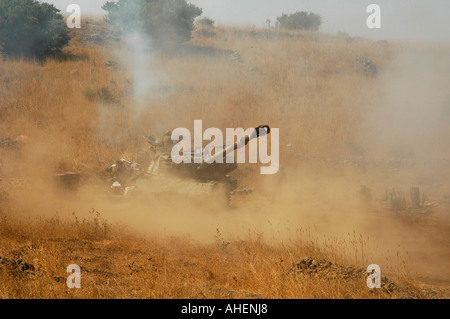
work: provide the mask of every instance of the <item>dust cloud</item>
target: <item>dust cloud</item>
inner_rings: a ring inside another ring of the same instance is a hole
[[[380,74],[380,81],[382,85],[380,96],[374,100],[368,113],[361,134],[364,138],[369,152],[368,156],[420,159],[441,158],[448,157],[450,153],[450,143],[448,143],[448,137],[450,133],[450,94],[448,90],[450,86],[450,79],[448,75],[450,71],[450,61],[448,48],[444,47],[439,50],[427,49],[406,45],[397,49],[391,62]]]

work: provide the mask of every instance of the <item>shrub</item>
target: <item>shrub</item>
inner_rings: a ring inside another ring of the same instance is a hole
[[[0,49],[3,57],[12,56],[17,57],[36,58],[40,59],[46,56],[58,53],[70,41],[69,31],[64,22],[63,17],[55,6],[45,3],[40,3],[35,0],[0,0]]]
[[[320,25],[322,21],[320,16],[315,14],[302,11],[303,12],[297,12],[289,15],[283,14],[277,18],[276,26],[277,28],[299,30],[318,30]]]
[[[119,0],[118,2],[110,1],[106,2],[102,7],[107,13],[105,20],[122,32],[130,32],[143,31],[152,37],[152,40],[162,42],[175,42],[179,43],[190,40],[195,18],[202,14],[202,10],[196,6],[188,3],[184,0]]]
[[[198,19],[196,22],[197,25],[203,27],[212,28],[214,27],[215,21],[209,18],[205,17],[204,18]]]

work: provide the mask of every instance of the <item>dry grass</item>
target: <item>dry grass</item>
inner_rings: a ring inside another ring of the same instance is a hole
[[[315,239],[306,237],[307,230],[299,230],[298,237],[287,242],[272,242],[261,234],[250,231],[243,239],[227,242],[217,228],[215,238],[208,244],[196,242],[188,236],[175,236],[164,239],[148,238],[134,235],[130,229],[122,225],[111,225],[93,209],[88,218],[80,219],[75,215],[66,219],[59,217],[18,219],[12,215],[3,213],[0,220],[0,250],[1,254],[0,273],[0,298],[292,298],[393,298],[406,296],[396,292],[391,294],[381,290],[371,291],[365,286],[365,280],[358,278],[350,279],[338,278],[331,280],[319,277],[304,278],[289,271],[291,265],[307,255],[316,258],[334,258],[331,247],[318,247]],[[81,265],[81,289],[68,289],[66,285],[66,267],[73,263]],[[420,296],[420,289],[410,284],[410,296]],[[33,265],[26,269],[20,267],[25,263]],[[18,262],[14,264],[5,263],[5,259]]]
[[[92,21],[85,30],[73,30],[75,36],[61,60],[49,59],[43,63],[21,60],[0,62],[0,137],[27,135],[30,141],[18,150],[0,149],[0,257],[21,262],[0,265],[0,298],[363,298],[386,298],[403,296],[380,291],[370,292],[364,282],[318,278],[303,278],[289,273],[290,266],[304,257],[325,258],[340,263],[364,267],[369,264],[364,251],[365,241],[353,232],[345,242],[331,236],[321,241],[304,228],[286,240],[268,238],[261,233],[250,231],[248,235],[226,240],[218,229],[215,237],[201,243],[187,236],[162,237],[134,234],[133,230],[119,224],[112,225],[93,210],[85,217],[59,217],[50,210],[45,217],[32,214],[43,210],[37,207],[19,208],[14,203],[14,193],[7,194],[2,187],[13,178],[27,180],[36,197],[48,188],[47,177],[56,172],[81,171],[83,185],[101,176],[98,172],[118,158],[123,157],[133,160],[137,149],[142,146],[138,136],[158,134],[172,127],[193,127],[193,120],[202,118],[204,127],[251,127],[266,123],[280,128],[281,145],[293,144],[289,153],[281,146],[282,166],[296,169],[299,156],[328,157],[348,155],[347,142],[354,139],[362,117],[373,106],[371,102],[380,90],[378,79],[365,75],[357,61],[358,56],[366,56],[381,68],[389,62],[393,47],[373,42],[321,34],[270,31],[217,27],[214,37],[201,37],[198,32],[190,43],[195,46],[238,51],[244,63],[236,63],[226,58],[202,54],[158,54],[152,60],[152,72],[159,81],[156,92],[169,88],[174,92],[166,97],[135,101],[131,92],[133,84],[127,69],[107,67],[105,62],[117,59],[110,44],[94,44],[81,41],[94,30],[105,30],[100,21]],[[82,289],[67,289],[65,268],[74,262],[82,266]],[[248,167],[240,173],[246,178],[254,177],[257,168]],[[34,265],[34,271],[24,271],[19,265],[22,261]],[[416,284],[409,283],[413,295],[419,296]],[[141,110],[137,113],[135,105],[140,104]],[[398,280],[411,280],[406,275]]]
[[[250,38],[245,31],[242,35],[233,34],[234,29],[217,29],[217,38],[193,39],[192,45],[222,49],[231,49],[241,53],[245,66],[203,54],[193,56],[161,55],[154,58],[151,76],[155,76],[163,86],[168,83],[176,91],[167,98],[138,101],[146,107],[136,119],[133,113],[136,102],[130,95],[132,79],[125,69],[114,70],[105,66],[107,60],[117,60],[109,46],[82,43],[83,35],[78,35],[66,50],[69,57],[64,61],[47,60],[43,65],[30,61],[0,61],[0,114],[2,121],[0,136],[27,135],[42,148],[48,148],[57,163],[71,170],[79,170],[107,163],[116,158],[118,153],[133,154],[135,145],[129,140],[138,134],[159,132],[168,127],[193,127],[193,119],[202,119],[205,127],[247,127],[269,122],[274,127],[281,127],[281,139],[293,144],[293,152],[308,155],[325,155],[323,145],[327,145],[327,154],[338,154],[355,129],[368,100],[377,93],[376,82],[363,74],[356,60],[360,55],[366,55],[379,64],[385,63],[390,49],[363,42],[348,43],[337,40],[298,39],[280,38],[268,39]],[[121,101],[122,106],[96,97],[103,89],[112,97]],[[111,139],[111,134],[116,136],[114,143],[104,143]],[[257,67],[256,71],[249,71],[248,67]]]

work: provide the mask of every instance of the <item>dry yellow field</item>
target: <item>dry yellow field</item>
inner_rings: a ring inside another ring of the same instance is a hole
[[[73,38],[61,57],[43,62],[23,60],[0,60],[0,138],[28,135],[28,141],[15,148],[0,147],[0,298],[449,298],[450,173],[450,105],[448,93],[449,46],[393,43],[312,32],[293,32],[220,26],[208,31],[197,29],[192,40],[182,47],[146,52],[142,61],[120,49],[102,21],[91,19],[79,30],[71,30]],[[243,164],[233,173],[241,187],[254,187],[254,193],[233,198],[233,208],[218,207],[213,200],[198,204],[180,202],[176,196],[147,202],[125,202],[109,198],[103,170],[120,157],[135,161],[138,150],[146,146],[141,135],[161,135],[165,130],[183,126],[191,130],[195,119],[202,119],[204,127],[254,127],[263,123],[280,130],[280,175],[259,175],[259,164]],[[422,209],[393,211],[386,198],[393,188],[407,192],[417,184],[424,193]],[[52,185],[52,174],[70,171],[81,173],[79,194],[68,197],[57,192]],[[368,264],[379,264],[383,275],[381,289],[368,289],[364,273]],[[82,289],[68,289],[66,267],[71,264],[81,265]],[[378,66],[376,76],[366,72],[357,59],[363,55]],[[313,265],[301,268],[307,257],[315,259]]]

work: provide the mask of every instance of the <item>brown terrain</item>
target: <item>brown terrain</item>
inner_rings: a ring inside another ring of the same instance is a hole
[[[73,38],[63,55],[42,62],[26,60],[0,60],[0,298],[450,298],[450,143],[449,46],[373,41],[346,35],[217,26],[212,29],[197,28],[189,44],[144,55],[144,61],[137,59],[138,51],[125,52],[123,39],[116,38],[102,21],[90,18],[80,29],[71,30]],[[273,175],[259,175],[260,164],[241,164],[232,174],[242,188],[253,188],[251,193],[234,195],[230,207],[219,204],[212,198],[193,203],[174,194],[137,201],[111,197],[104,170],[121,157],[135,162],[138,151],[149,146],[140,136],[162,135],[165,130],[184,126],[192,131],[194,120],[203,119],[203,127],[248,128],[265,123],[280,130],[280,171]],[[78,192],[65,193],[55,186],[54,174],[74,171],[80,174]],[[366,287],[367,265],[379,264],[382,277],[380,290]],[[68,289],[66,267],[72,263],[81,266],[81,289]]]

